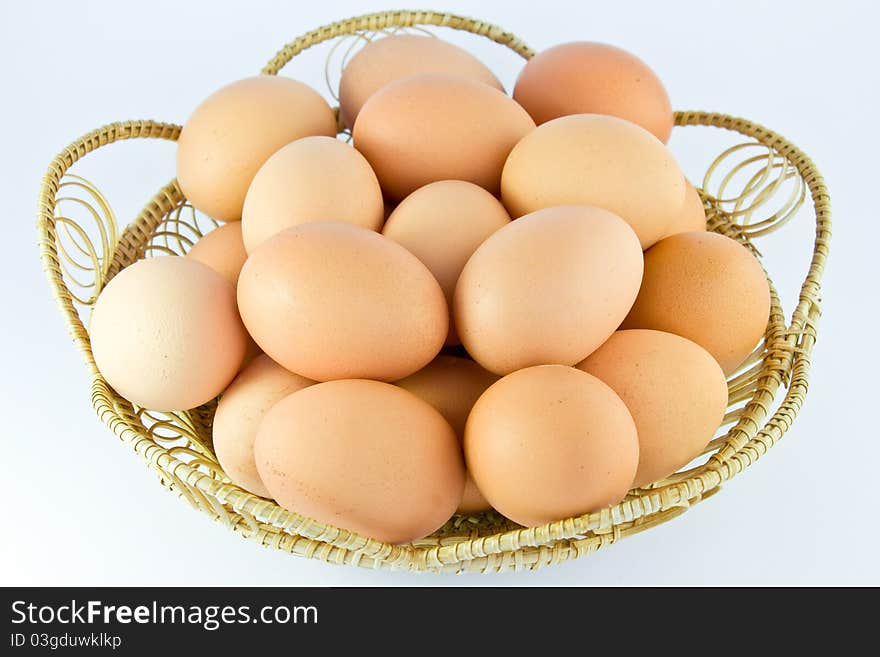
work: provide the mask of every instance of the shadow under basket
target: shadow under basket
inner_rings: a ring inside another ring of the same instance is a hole
[[[820,307],[820,282],[830,240],[830,203],[824,180],[805,153],[776,133],[750,121],[717,113],[681,111],[675,113],[676,131],[689,126],[709,126],[741,135],[740,143],[724,149],[706,170],[702,181],[694,181],[705,205],[709,229],[738,240],[760,257],[755,242],[799,214],[813,214],[815,235],[810,265],[788,322],[771,280],[771,313],[763,342],[729,382],[729,408],[718,433],[696,465],[631,493],[619,504],[601,511],[525,529],[492,512],[471,516],[455,516],[435,534],[409,545],[390,545],[300,516],[233,485],[217,463],[210,438],[215,402],[185,412],[159,413],[134,406],[111,389],[96,368],[85,323],[88,312],[104,285],[123,268],[146,256],[184,253],[216,223],[190,207],[174,180],[159,190],[131,224],[120,230],[109,203],[92,183],[67,171],[86,155],[115,141],[135,139],[177,140],[180,126],[147,120],[118,122],[99,128],[74,141],[51,162],[42,182],[38,214],[39,251],[51,288],[90,374],[92,403],[100,419],[157,473],[162,483],[203,512],[257,543],[298,555],[339,564],[436,572],[494,572],[512,569],[532,569],[579,557],[617,540],[672,519],[719,490],[720,485],[754,463],[784,435],[804,402]],[[397,11],[372,14],[334,23],[303,35],[282,48],[261,72],[275,75],[292,57],[321,42],[332,41],[328,59],[350,56],[354,48],[372,38],[403,30],[424,32],[426,27],[460,30],[491,39],[527,59],[534,53],[515,36],[483,21],[432,11]]]

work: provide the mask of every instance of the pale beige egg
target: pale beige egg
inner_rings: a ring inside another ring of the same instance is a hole
[[[177,256],[163,256],[138,261],[119,272],[102,291],[93,308],[89,328],[92,353],[99,371],[116,392],[133,403],[151,410],[164,411],[190,409],[210,401],[222,391],[236,375],[244,359],[247,337],[236,307],[235,290],[224,277],[195,259]]]

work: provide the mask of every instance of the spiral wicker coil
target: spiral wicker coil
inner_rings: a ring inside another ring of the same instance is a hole
[[[192,210],[174,180],[154,195],[133,222],[120,231],[111,208],[94,184],[67,171],[86,155],[113,142],[131,139],[178,139],[178,125],[147,120],[112,123],[76,140],[51,161],[42,183],[38,212],[39,249],[50,286],[91,376],[91,400],[100,419],[159,475],[161,482],[202,511],[256,542],[298,555],[362,567],[454,572],[531,569],[582,556],[621,538],[669,520],[718,491],[720,485],[756,461],[786,433],[804,402],[820,307],[820,283],[830,240],[830,201],[823,179],[807,155],[778,134],[750,121],[716,113],[689,111],[675,113],[676,126],[710,126],[742,134],[748,141],[723,151],[696,183],[706,207],[709,228],[735,238],[760,255],[753,242],[795,217],[804,200],[810,199],[817,223],[811,263],[788,321],[771,280],[771,312],[763,344],[729,381],[729,409],[718,437],[710,443],[699,464],[645,488],[634,490],[621,503],[601,511],[524,530],[492,512],[468,517],[456,516],[436,534],[406,546],[389,545],[299,516],[230,483],[213,456],[210,427],[215,403],[185,412],[159,413],[136,407],[115,393],[99,374],[92,356],[85,318],[100,290],[117,272],[141,258],[162,253],[182,254],[216,223]],[[528,59],[534,52],[515,36],[483,21],[432,11],[392,11],[361,16],[310,31],[282,48],[263,69],[263,74],[277,74],[290,59],[311,46],[332,39],[368,39],[377,34],[420,26],[451,28],[487,37]],[[746,181],[734,188],[737,177]]]

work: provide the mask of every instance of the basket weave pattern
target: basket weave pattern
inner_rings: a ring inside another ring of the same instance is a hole
[[[709,228],[739,240],[758,254],[754,241],[793,218],[804,200],[810,200],[817,225],[811,262],[789,321],[771,281],[771,312],[763,344],[729,381],[729,411],[722,426],[730,427],[709,445],[702,463],[645,488],[631,491],[625,500],[611,508],[534,528],[522,529],[494,513],[454,518],[435,534],[408,546],[390,545],[299,516],[230,483],[214,457],[210,437],[214,403],[186,412],[158,413],[135,407],[109,387],[95,367],[85,322],[90,307],[100,290],[118,271],[141,258],[164,253],[184,254],[197,238],[216,224],[191,209],[174,180],[158,191],[132,223],[120,231],[112,210],[95,185],[67,171],[88,154],[116,141],[132,139],[178,139],[180,126],[147,120],[113,123],[91,132],[72,143],[51,162],[43,179],[38,212],[39,252],[55,299],[90,372],[92,404],[101,420],[158,474],[162,483],[202,511],[258,543],[306,557],[366,567],[450,572],[531,569],[581,556],[624,537],[669,520],[718,491],[721,484],[754,463],[787,432],[804,401],[820,308],[820,282],[830,238],[830,202],[823,179],[807,155],[779,135],[750,121],[717,113],[675,112],[676,126],[710,126],[741,134],[749,141],[724,151],[707,171],[701,185],[695,180],[706,207]],[[263,74],[277,74],[294,55],[322,41],[419,26],[436,26],[468,31],[499,43],[528,59],[534,52],[515,36],[482,21],[431,11],[394,11],[353,18],[311,31],[282,48],[264,68]],[[757,172],[731,194],[733,177],[750,167]],[[770,217],[759,218],[758,213],[782,195],[784,202]]]

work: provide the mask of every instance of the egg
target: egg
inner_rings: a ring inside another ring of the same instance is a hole
[[[714,356],[726,374],[732,373],[750,354],[764,335],[770,308],[770,290],[764,271],[757,259],[742,245],[730,238],[713,232],[700,231],[677,234],[666,238],[645,252],[645,271],[642,285],[637,298],[622,327],[652,329],[674,333],[697,343]]]
[[[419,258],[437,279],[451,309],[454,288],[464,265],[479,245],[494,232],[511,221],[501,202],[478,185],[463,181],[449,180],[435,182],[418,189],[404,199],[391,214],[382,231],[384,235],[397,242]],[[452,319],[446,343],[451,346],[459,342]]]
[[[216,456],[224,471],[234,483],[250,492],[263,497],[271,496],[259,476],[254,457],[254,443],[259,423],[270,408],[283,398],[314,383],[310,380],[288,371],[263,354],[257,357],[240,372],[221,396],[214,416],[212,429],[213,445]]]
[[[506,376],[487,389],[474,405],[466,424],[464,445],[467,465],[477,485],[495,509],[518,524],[530,527],[598,510],[620,501],[626,494],[635,475],[639,457],[639,446],[635,423],[624,403],[613,390],[597,378],[578,369],[557,365],[543,365],[520,370]]]
[[[244,358],[247,336],[238,314],[234,289],[221,275],[195,259],[176,256],[164,256],[137,261],[119,272],[101,292],[92,310],[89,330],[92,355],[102,376],[121,396],[142,407],[158,411],[185,410],[204,404],[218,395],[236,375]]]
[[[355,224],[373,230],[380,230],[384,219],[384,205],[382,192],[377,179],[365,158],[351,146],[335,138],[319,136],[300,139],[283,147],[270,157],[256,173],[245,198],[242,216],[242,235],[247,252],[251,252],[266,239],[286,228],[303,223],[315,221],[331,221]]]
[[[445,342],[448,328],[448,310],[442,290],[430,271],[413,255],[397,243],[373,231],[348,224],[329,222],[313,222],[288,228],[260,245],[249,257],[242,270],[238,287],[238,303],[243,321],[260,348],[287,369],[317,381],[346,378],[366,378],[393,382],[422,368],[435,357]]]
[[[336,122],[334,112],[323,98],[310,87],[293,79],[274,76],[259,76],[236,81],[218,90],[199,105],[183,126],[177,144],[177,180],[182,192],[196,209],[218,220],[231,221],[240,219],[246,192],[257,170],[276,151],[287,143],[309,135],[335,136]]]
[[[522,105],[539,125],[561,116],[586,113],[609,115],[628,120],[646,129],[664,143],[668,141],[674,122],[673,113],[667,92],[658,77],[643,61],[625,50],[606,44],[591,42],[573,42],[554,46],[537,54],[529,60],[518,77],[513,94],[514,99]]]
[[[235,287],[242,267],[247,257],[242,240],[242,228],[240,222],[232,222],[217,227],[206,234],[195,243],[186,255],[205,264],[223,276]],[[250,336],[248,336],[245,354],[242,367],[246,366],[262,352]]]
[[[594,114],[581,114],[558,118],[543,124],[523,138],[512,150],[504,166],[501,182],[502,200],[513,218],[542,208],[559,205],[594,205],[614,212],[630,224],[638,236],[643,248],[649,247],[663,235],[683,206],[686,179],[667,148],[650,133],[638,126],[622,119]]]
[[[466,476],[460,446],[452,428],[434,408],[407,391],[391,384],[365,380],[340,380],[309,386],[284,398],[268,411],[259,426],[255,443],[255,457],[260,477],[279,505],[298,514],[378,540],[397,544],[410,542],[432,533],[450,519],[460,502]]]
[[[603,209],[586,206],[559,206],[537,211],[510,223],[494,233],[476,250],[463,269],[454,293],[454,313],[458,334],[468,353],[485,368],[498,374],[506,374],[531,365],[548,364],[576,365],[600,345],[614,332],[629,310],[639,291],[643,265],[642,251],[635,233],[621,218]]]
[[[242,226],[240,222],[231,222],[217,227],[200,238],[192,247],[187,256],[201,262],[218,272],[234,286],[236,286],[241,269],[247,257],[242,238]]]
[[[699,194],[695,187],[686,181],[685,190],[685,198],[681,209],[674,217],[672,223],[667,228],[664,237],[683,232],[698,231],[705,231],[707,219],[704,206]]]
[[[474,80],[503,91],[502,85],[491,71],[475,57],[458,46],[432,36],[409,34],[395,34],[386,37],[374,39],[362,47],[348,62],[343,69],[339,85],[339,101],[341,118],[348,129],[353,126],[360,110],[366,101],[377,91],[389,83],[404,78],[420,74],[444,74]]]
[[[468,416],[475,402],[489,386],[500,378],[484,369],[472,360],[448,355],[440,355],[422,370],[402,380],[398,381],[396,385],[407,390],[437,409],[452,427],[459,439],[463,442],[465,426]],[[489,510],[490,506],[470,476],[467,476],[463,496],[457,512],[463,514],[473,514]]]
[[[619,395],[629,410],[635,422],[639,443],[639,462],[633,486],[644,486],[666,477],[697,457],[712,438],[719,426],[727,409],[728,391],[724,373],[711,354],[695,343],[674,334],[651,330],[632,329],[619,331],[576,367],[603,381]]]
[[[400,200],[418,188],[437,180],[455,179],[473,182],[494,194],[498,194],[501,172],[506,158],[515,144],[534,127],[534,122],[518,104],[502,92],[483,83],[462,78],[439,75],[420,75],[392,82],[371,96],[361,110],[353,128],[354,145],[369,161],[376,173],[385,194],[394,201]]]

